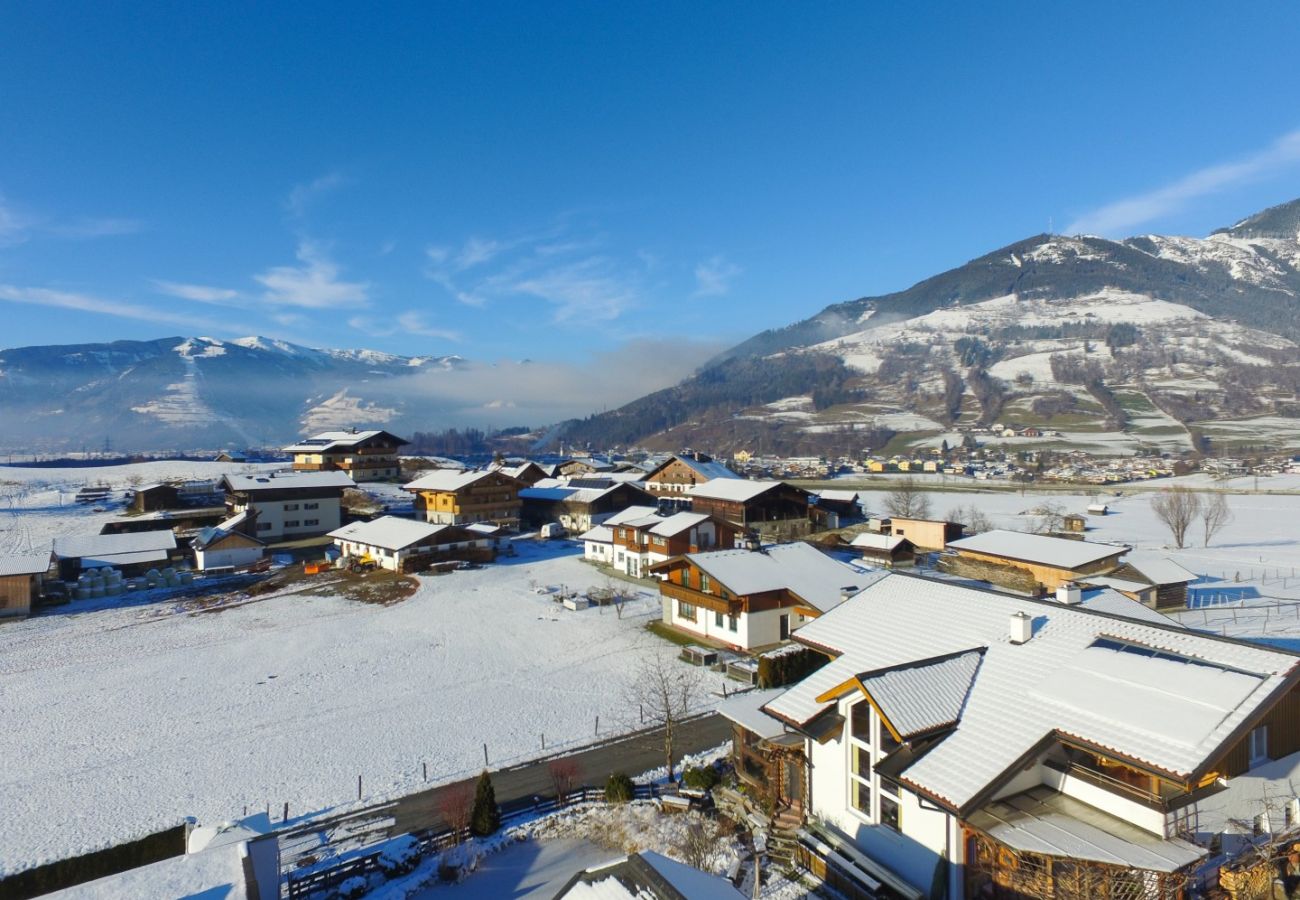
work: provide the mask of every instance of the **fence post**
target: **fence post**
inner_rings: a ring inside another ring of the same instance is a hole
[[[486,742],[483,742],[483,747],[484,763],[485,769],[489,764],[488,751]]]
[[[287,821],[289,817],[289,803],[286,801],[284,804],[283,814],[282,821]]]
[[[359,774],[357,777],[357,799],[361,801],[362,795],[362,776]]]
[[[423,775],[423,779],[426,783],[428,781],[427,768],[427,761],[422,763]]]
[[[596,715],[595,720],[595,735],[598,736],[599,732],[599,715]]]

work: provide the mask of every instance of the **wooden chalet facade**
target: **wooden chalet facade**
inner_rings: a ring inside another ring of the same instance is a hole
[[[395,479],[401,475],[399,449],[409,442],[386,431],[378,430],[360,431],[354,430],[348,431],[324,432],[282,449],[293,456],[293,469],[297,471],[338,471],[346,473],[356,482]]]
[[[0,618],[27,617],[33,603],[39,596],[44,579],[51,567],[52,557],[49,551],[44,552],[6,555],[0,556]]]
[[[718,478],[737,479],[741,477],[722,463],[702,454],[683,454],[671,456],[647,473],[644,480],[647,490],[656,496],[678,496],[696,486]]]
[[[950,542],[960,539],[964,532],[964,524],[940,520],[899,517],[890,517],[889,522],[889,535],[907,538],[917,550],[932,551],[945,549]]]
[[[606,483],[604,487],[577,487],[567,486],[522,488],[519,493],[522,523],[528,527],[538,527],[549,522],[559,522],[568,532],[576,534],[585,532],[619,512],[633,506],[654,505],[656,501],[651,494],[631,482]]]
[[[435,471],[405,485],[404,489],[415,495],[414,504],[416,516],[432,523],[457,525],[487,523],[513,529],[520,527],[521,503],[519,492],[523,486],[521,482],[499,470],[461,472],[447,469]]]
[[[701,513],[681,512],[662,516],[651,507],[632,507],[624,514],[606,520],[611,545],[609,564],[632,577],[647,577],[655,566],[677,556],[735,547],[739,529],[734,525]]]
[[[753,481],[742,479],[716,479],[690,489],[686,494],[691,498],[692,510],[732,523],[771,539],[793,539],[807,534],[813,529],[810,515],[812,495],[803,489],[778,481]]]

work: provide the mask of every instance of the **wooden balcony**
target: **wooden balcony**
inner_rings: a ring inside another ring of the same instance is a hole
[[[732,615],[736,615],[744,611],[743,604],[737,599],[725,600],[718,596],[706,593],[666,581],[660,583],[661,595],[695,606]]]

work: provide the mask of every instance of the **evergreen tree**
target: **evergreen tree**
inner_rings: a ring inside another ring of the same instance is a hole
[[[500,811],[495,798],[495,791],[488,771],[484,769],[477,783],[470,826],[472,834],[482,837],[495,833],[500,828]]]

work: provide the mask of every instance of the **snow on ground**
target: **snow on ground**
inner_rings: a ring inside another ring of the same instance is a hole
[[[372,900],[395,900],[409,896],[414,900],[459,900],[463,898],[500,898],[504,900],[549,900],[579,871],[614,861],[622,855],[591,841],[580,838],[557,838],[549,840],[519,841],[482,858],[476,871],[457,884],[434,884],[411,893],[380,889],[367,896]]]
[[[0,721],[21,725],[0,730],[0,755],[9,761],[0,777],[0,807],[6,811],[6,837],[0,845],[0,874],[111,844],[174,824],[187,814],[209,823],[289,802],[292,816],[355,801],[358,774],[367,798],[418,788],[424,761],[433,782],[471,774],[481,768],[484,741],[493,767],[539,755],[543,731],[548,749],[592,740],[598,715],[602,736],[635,727],[621,699],[638,659],[668,646],[642,627],[660,611],[657,593],[629,603],[620,621],[612,609],[571,612],[532,585],[584,589],[605,579],[578,558],[575,544],[518,542],[519,556],[482,569],[423,578],[415,596],[388,607],[308,593],[278,596],[204,614],[183,606],[138,606],[48,615],[0,626]]]

